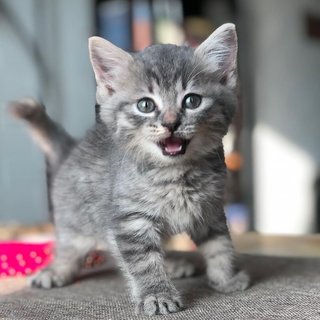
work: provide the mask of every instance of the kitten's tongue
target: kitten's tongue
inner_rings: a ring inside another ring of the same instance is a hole
[[[183,143],[182,139],[174,137],[170,137],[166,139],[163,142],[164,147],[165,151],[169,154],[175,154],[179,153],[182,149],[183,145]]]

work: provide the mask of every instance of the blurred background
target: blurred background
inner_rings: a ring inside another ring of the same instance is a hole
[[[239,39],[239,68],[241,88],[238,114],[226,140],[226,159],[229,170],[226,206],[231,229],[236,233],[254,230],[265,233],[288,234],[302,234],[320,232],[320,4],[319,0],[200,0],[196,1],[168,0],[54,0],[0,0],[0,225],[20,224],[35,225],[50,221],[47,197],[45,165],[43,156],[27,134],[23,125],[8,116],[6,110],[7,102],[29,95],[44,102],[51,117],[63,125],[73,136],[80,137],[94,123],[95,111],[95,83],[88,56],[87,39],[93,35],[99,35],[128,51],[137,51],[153,43],[168,43],[198,45],[217,27],[226,22],[236,22]]]

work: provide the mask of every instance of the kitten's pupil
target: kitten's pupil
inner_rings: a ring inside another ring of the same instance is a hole
[[[153,100],[149,98],[144,98],[140,100],[139,100],[137,104],[137,107],[140,112],[145,113],[150,113],[154,111],[156,107],[156,106]]]
[[[184,108],[192,109],[196,109],[200,105],[201,101],[201,96],[200,96],[196,94],[189,94],[184,98],[183,105]]]

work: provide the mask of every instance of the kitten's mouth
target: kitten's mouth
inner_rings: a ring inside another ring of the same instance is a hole
[[[159,145],[162,150],[163,155],[170,156],[175,156],[182,155],[185,153],[187,145],[188,145],[189,141],[184,139],[172,136],[169,137],[161,141],[160,141]]]

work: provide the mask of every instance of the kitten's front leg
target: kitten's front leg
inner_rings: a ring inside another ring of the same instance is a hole
[[[164,264],[164,253],[161,245],[162,241],[159,233],[151,221],[142,217],[138,217],[132,220],[132,215],[128,221],[122,221],[114,234],[114,237],[117,254],[130,286],[132,295],[137,305],[138,312],[148,315],[167,314],[179,311],[182,307],[181,299],[179,294],[165,271]]]
[[[226,228],[225,233],[217,232],[213,229],[209,229],[205,237],[193,237],[200,250],[204,257],[206,262],[207,274],[209,281],[209,285],[217,291],[225,293],[244,290],[249,286],[250,279],[246,271],[238,269],[234,248],[229,233]]]

